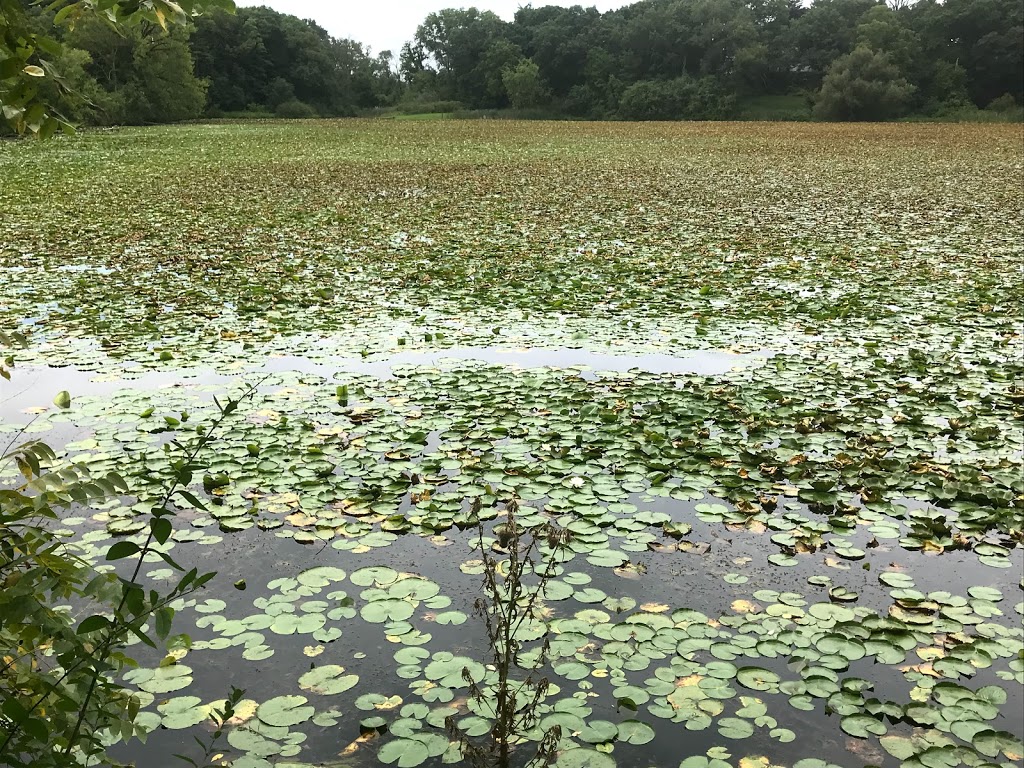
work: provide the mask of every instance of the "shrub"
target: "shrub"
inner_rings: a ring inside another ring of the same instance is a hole
[[[395,106],[396,110],[404,114],[447,113],[453,113],[465,109],[464,105],[461,101],[411,101],[403,102]]]
[[[190,437],[172,441],[167,469],[137,474],[131,485],[117,473],[99,474],[85,466],[62,464],[53,450],[37,440],[0,450],[0,468],[11,464],[21,473],[15,480],[9,472],[0,483],[0,765],[16,768],[67,768],[88,764],[114,765],[105,755],[111,733],[118,739],[144,738],[150,729],[136,719],[142,700],[117,682],[121,672],[137,665],[124,651],[135,638],[160,652],[191,644],[187,636],[170,637],[175,603],[197,592],[216,575],[185,569],[159,549],[173,534],[176,509],[207,509],[188,489],[194,477],[207,467],[197,462],[224,421],[257,390],[255,386],[238,398],[217,405],[221,415]],[[124,561],[126,574],[99,572],[53,529],[71,509],[108,506],[130,496],[150,511],[147,527],[135,539],[120,538],[106,550],[105,561]],[[179,574],[176,584],[162,589],[146,588],[142,565],[156,555]],[[24,336],[0,333],[0,349],[25,346]],[[70,393],[61,391],[53,401],[59,409],[72,408]],[[9,356],[0,361],[0,377],[11,379]],[[241,692],[233,691],[227,710],[240,699]],[[200,743],[210,756],[216,745]],[[64,609],[71,602],[77,604],[74,612]]]
[[[276,108],[286,103],[297,101],[293,85],[289,82],[281,77],[277,77],[267,84],[265,102],[270,108]]]
[[[210,110],[206,116],[208,119],[215,120],[236,121],[243,120],[269,120],[274,119],[278,116],[273,112],[265,110],[222,111],[216,110]]]
[[[297,99],[293,99],[280,104],[275,108],[275,113],[277,117],[288,119],[306,119],[318,117],[316,110],[308,104]]]
[[[735,110],[735,98],[722,92],[721,88],[713,78],[703,78],[697,81],[686,76],[671,80],[661,81],[640,81],[626,88],[619,102],[619,117],[633,120],[673,120],[677,119],[714,120],[727,118]]]
[[[1012,95],[1008,93],[1004,93],[1003,95],[998,97],[988,104],[986,108],[988,111],[1000,113],[1009,113],[1017,111],[1020,107]]]
[[[762,95],[743,99],[738,108],[737,118],[743,120],[768,121],[805,121],[810,120],[813,103],[806,94],[795,93],[780,95]]]
[[[678,119],[681,115],[683,106],[678,89],[670,81],[639,81],[628,87],[623,93],[619,103],[619,115],[625,119],[645,121]]]

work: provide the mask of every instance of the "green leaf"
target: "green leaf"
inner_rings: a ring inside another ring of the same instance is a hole
[[[98,615],[93,615],[83,620],[79,625],[75,634],[84,634],[104,629],[111,625],[108,618]]]
[[[141,550],[138,544],[130,541],[120,541],[111,546],[107,552],[106,557],[107,561],[115,561],[138,554]]]
[[[978,732],[974,737],[973,745],[976,750],[987,757],[996,758],[1001,752],[1008,760],[1018,761],[1024,758],[1024,742],[1018,737],[1008,732],[989,730]]]
[[[193,507],[205,511],[207,510],[206,506],[192,493],[184,489],[180,489],[176,492],[189,503]]]
[[[173,609],[165,606],[157,611],[155,615],[156,631],[158,637],[164,639],[168,636],[171,630],[174,613]]]
[[[723,718],[718,721],[719,733],[724,737],[734,739],[742,739],[749,738],[754,732],[754,727],[749,721],[736,718]]]
[[[190,685],[193,681],[191,668],[182,664],[174,664],[164,667],[160,667],[152,671],[152,675],[145,680],[137,684],[140,689],[153,694],[162,694],[180,690]]]
[[[615,739],[619,733],[619,728],[612,722],[601,720],[591,720],[580,730],[579,737],[581,740],[590,744],[599,744],[609,742]]]
[[[893,736],[882,736],[879,740],[882,747],[892,756],[900,760],[907,760],[919,752],[914,742],[911,738],[892,735]]]
[[[555,764],[556,768],[615,768],[617,762],[609,755],[589,748],[571,748],[559,754],[558,758]]]
[[[626,720],[618,725],[618,740],[628,744],[641,745],[646,744],[653,740],[655,736],[655,731],[647,724],[637,720]]]
[[[886,725],[870,715],[856,714],[842,718],[840,725],[843,731],[852,736],[860,738],[867,738],[871,735],[878,736],[884,736],[887,732]]]
[[[164,544],[170,537],[173,531],[171,522],[166,518],[153,518],[150,524],[154,539],[160,544]]]
[[[157,710],[162,714],[161,725],[166,728],[173,730],[187,729],[200,724],[210,717],[209,708],[203,704],[200,698],[192,696],[185,696],[168,700],[158,705]]]
[[[58,408],[65,409],[69,409],[71,406],[71,397],[68,391],[61,391],[54,398],[53,402]]]
[[[352,583],[361,586],[367,587],[375,584],[380,587],[385,587],[395,582],[398,578],[398,572],[391,568],[382,566],[373,566],[360,569],[352,573],[349,578]]]
[[[326,665],[309,671],[299,678],[299,686],[305,690],[324,695],[334,695],[342,693],[354,687],[358,682],[360,676],[353,674],[345,674],[345,668],[338,665]]]
[[[749,666],[741,668],[737,670],[736,679],[739,684],[749,689],[759,691],[769,691],[776,690],[781,678],[775,673],[769,670],[758,667]]]
[[[307,705],[306,697],[295,695],[283,695],[271,699],[258,706],[257,713],[257,718],[268,725],[287,727],[298,725],[307,721],[315,714],[315,708]]]
[[[378,752],[378,759],[385,764],[394,764],[402,768],[413,768],[425,762],[430,756],[426,745],[420,741],[408,738],[399,738],[385,743]]]
[[[360,614],[365,621],[372,623],[383,623],[389,621],[402,621],[411,617],[415,611],[415,606],[409,601],[397,599],[383,599],[366,604],[360,609]]]

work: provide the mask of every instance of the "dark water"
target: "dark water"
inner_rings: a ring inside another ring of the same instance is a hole
[[[481,576],[462,574],[455,564],[476,556],[469,546],[473,532],[445,534],[455,543],[443,548],[415,535],[405,535],[388,547],[359,555],[320,545],[301,545],[268,532],[252,531],[226,536],[223,544],[213,547],[179,544],[175,556],[200,568],[219,570],[218,585],[246,579],[246,591],[217,589],[209,594],[229,603],[221,614],[234,619],[253,613],[252,600],[270,593],[261,586],[276,577],[294,576],[313,565],[336,565],[350,572],[368,565],[385,565],[419,574],[438,583],[455,608],[471,615],[467,624],[452,628],[410,619],[416,627],[433,634],[428,646],[489,663],[488,638],[481,619],[473,616],[473,602],[483,594]],[[246,688],[246,697],[260,701],[284,693],[303,693],[294,681],[314,664],[339,664],[360,675],[360,684],[344,694],[324,698],[307,694],[318,709],[337,708],[345,714],[334,727],[301,726],[308,737],[300,759],[328,764],[360,735],[359,720],[368,715],[352,706],[357,696],[370,691],[403,696],[406,704],[419,700],[396,674],[392,654],[403,646],[386,641],[382,627],[355,619],[344,623],[343,635],[313,660],[303,655],[303,646],[316,643],[307,635],[273,637],[274,656],[258,663],[241,660],[241,648],[193,652],[183,661],[194,669],[195,684],[169,696],[196,695],[207,701],[225,696],[231,685]],[[591,584],[612,596],[695,609],[711,616],[727,614],[731,602],[762,588],[801,594],[811,602],[828,598],[807,584],[807,578],[825,572],[819,558],[803,558],[797,567],[780,568],[764,563],[764,534],[723,530],[719,524],[702,522],[693,516],[694,503],[655,499],[644,504],[695,526],[690,539],[711,544],[706,553],[630,553],[641,570],[636,578],[622,578],[609,569],[592,567],[578,556],[568,569],[591,574]],[[629,768],[676,767],[681,760],[719,745],[737,754],[764,754],[782,766],[812,756],[843,766],[877,765],[895,768],[899,761],[841,733],[838,716],[827,713],[822,702],[813,713],[790,708],[786,695],[739,691],[763,699],[780,726],[798,733],[796,741],[783,745],[769,738],[766,728],[739,742],[721,737],[714,726],[696,733],[676,724],[615,708],[610,684],[596,680],[593,718],[618,722],[635,716],[655,727],[657,737],[646,746],[615,745],[616,764]],[[970,553],[945,553],[941,558],[882,546],[844,572],[827,571],[837,583],[861,594],[857,604],[883,610],[891,603],[887,588],[877,582],[877,572],[894,563],[908,568],[922,591],[943,590],[962,595],[972,585],[998,586],[1013,600],[1011,577],[1018,579],[1024,567],[1024,552],[1012,552],[1013,568],[1000,571],[980,565]],[[180,765],[170,754],[195,752],[190,732],[161,730],[150,735],[147,748],[137,745],[122,754],[154,768]],[[874,682],[872,697],[905,702],[910,684],[887,668],[862,659],[839,678],[862,677]],[[971,679],[971,687],[996,684],[1007,689],[1010,698],[992,727],[1011,732],[1019,728],[1024,712],[1021,686],[1007,684],[985,669]],[[373,742],[338,765],[379,765]],[[751,662],[791,679],[785,659],[759,658]],[[569,601],[551,603],[558,617],[589,607]],[[722,582],[722,574],[741,571],[750,582],[735,586]],[[667,659],[639,672],[629,672],[630,683],[639,684]],[[890,734],[910,735],[910,726],[890,726]],[[361,588],[344,581],[339,586],[355,597]],[[513,764],[524,766],[531,754],[525,748]],[[193,640],[214,637],[208,630],[196,629]],[[439,758],[423,765],[442,766]]]

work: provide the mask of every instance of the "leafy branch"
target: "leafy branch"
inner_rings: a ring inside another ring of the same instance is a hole
[[[21,0],[0,0],[0,118],[20,134],[30,133],[46,139],[59,131],[73,133],[72,124],[39,96],[40,84],[48,79],[67,89],[54,63],[63,54],[64,46],[57,38],[36,32]],[[172,26],[180,26],[209,9],[217,8],[234,11],[233,0],[55,0],[47,4],[42,0],[37,0],[35,4],[47,6],[48,10],[55,11],[54,24],[73,28],[76,22],[91,16],[99,17],[116,26],[141,26],[147,24],[158,26],[165,32]],[[0,365],[0,376],[4,376],[4,369]]]
[[[517,638],[524,622],[535,617],[537,603],[543,596],[546,584],[554,575],[554,564],[560,551],[568,545],[571,535],[568,531],[549,524],[528,532],[517,523],[518,503],[515,498],[507,503],[505,522],[494,528],[498,538],[496,546],[508,553],[509,559],[501,562],[491,554],[484,539],[480,500],[476,498],[470,511],[478,526],[478,547],[484,564],[484,596],[476,600],[475,610],[484,620],[493,655],[493,665],[497,672],[497,682],[485,690],[463,669],[463,676],[470,688],[470,695],[480,702],[494,703],[494,721],[487,744],[475,745],[462,735],[453,720],[447,723],[450,735],[460,740],[464,757],[477,768],[495,765],[504,768],[509,767],[512,747],[521,736],[537,724],[539,708],[550,686],[546,678],[536,679],[533,670],[517,683],[513,678],[513,670],[519,667],[520,642]],[[544,734],[529,765],[546,766],[553,764],[561,734],[557,725]],[[538,569],[534,554],[546,543],[548,547],[542,569]],[[539,652],[541,661],[548,657],[549,640],[546,634]],[[536,574],[540,578],[536,585],[528,588],[523,581],[528,574]]]
[[[44,471],[43,467],[57,460],[52,450],[37,441],[18,448],[13,457],[28,482],[20,491],[0,491],[0,526],[18,534],[9,539],[5,536],[0,576],[20,582],[27,573],[57,597],[86,596],[101,599],[113,579],[117,583],[116,606],[110,616],[97,613],[82,620],[72,633],[63,618],[42,604],[39,591],[31,593],[48,621],[53,646],[63,649],[56,660],[63,665],[44,686],[32,679],[36,694],[26,705],[19,701],[15,685],[0,709],[8,727],[0,752],[9,759],[35,751],[16,740],[24,731],[31,740],[48,743],[51,734],[60,733],[36,715],[50,705],[74,713],[67,723],[63,745],[47,751],[69,760],[76,747],[92,754],[98,751],[94,727],[87,738],[82,735],[90,716],[109,721],[106,705],[92,706],[100,687],[111,690],[107,701],[116,699],[122,690],[110,682],[107,673],[131,661],[115,651],[132,635],[153,648],[157,646],[146,630],[146,622],[155,617],[155,635],[161,640],[168,638],[174,614],[171,604],[203,588],[215,575],[186,570],[156,546],[165,544],[173,532],[171,503],[180,499],[193,507],[206,508],[188,489],[196,472],[203,467],[197,462],[200,452],[213,441],[220,426],[260,387],[265,378],[223,404],[214,399],[220,415],[207,427],[197,426],[198,437],[186,445],[176,440],[170,444],[183,455],[170,463],[171,475],[152,508],[145,542],[119,541],[106,552],[108,562],[136,558],[130,577],[98,576],[83,588],[89,565],[77,558],[52,554],[62,544],[47,529],[25,523],[32,516],[57,519],[51,505],[83,504],[129,492],[129,485],[117,475],[81,480],[73,469]],[[144,562],[152,552],[184,575],[168,594],[147,591],[137,582]],[[8,663],[0,673],[9,676],[17,662],[47,649],[46,642],[36,643]],[[134,696],[122,705],[127,708],[129,729],[139,707]],[[84,694],[77,700],[71,693],[84,687]],[[11,641],[3,635],[4,623],[0,620],[0,639]]]

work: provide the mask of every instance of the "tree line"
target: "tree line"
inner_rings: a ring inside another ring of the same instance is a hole
[[[508,22],[474,8],[431,13],[401,53],[401,75],[411,92],[458,100],[474,107],[553,107],[568,114],[591,118],[666,119],[714,119],[732,116],[742,101],[768,96],[798,95],[813,101],[820,117],[844,119],[887,119],[912,112],[935,114],[969,108],[1020,104],[1024,90],[1024,6],[1023,0],[926,0],[892,7],[874,0],[816,0],[806,7],[796,0],[646,0],[603,14],[591,7],[524,7]]]
[[[236,113],[298,117],[355,115],[360,110],[397,102],[403,89],[388,52],[375,57],[357,41],[334,38],[316,23],[261,7],[228,11],[216,9],[190,20],[190,24],[165,28],[146,20],[134,25],[111,25],[98,15],[86,16],[69,28],[54,24],[54,10],[22,0],[38,34],[57,34],[63,46],[53,67],[59,76],[41,81],[42,98],[72,122],[88,124],[142,124],[170,122]]]
[[[355,40],[335,38],[314,22],[262,7],[210,12],[166,33],[158,24],[144,24],[125,32],[92,17],[63,32],[64,51],[55,66],[64,79],[46,84],[49,99],[73,121],[98,124],[167,122],[208,116],[275,115],[284,117],[343,116],[396,107],[407,111],[512,110],[525,114],[604,119],[725,119],[742,115],[750,105],[794,105],[794,114],[844,120],[884,120],[910,115],[938,117],[1019,114],[1024,95],[1024,0],[889,0],[816,0],[806,7],[797,0],[643,0],[607,13],[580,6],[522,7],[510,22],[476,7],[431,12],[399,53],[374,53]],[[31,5],[37,25],[52,28],[52,11]]]

